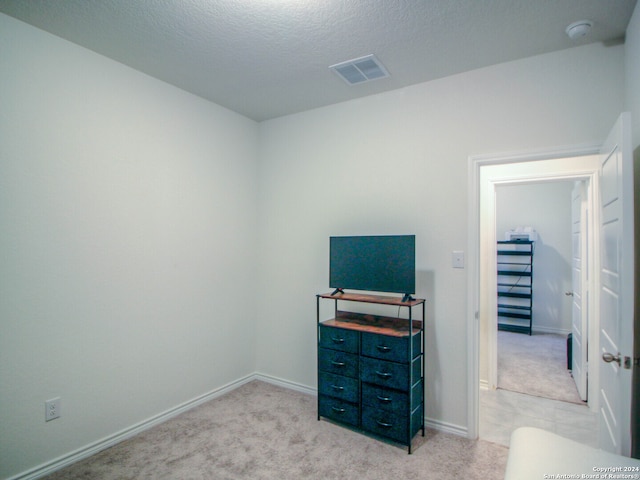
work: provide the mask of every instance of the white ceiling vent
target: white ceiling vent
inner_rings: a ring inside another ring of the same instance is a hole
[[[388,77],[389,73],[386,69],[373,54],[369,55],[330,66],[329,68],[338,74],[347,84],[352,85],[358,84],[382,78]]]

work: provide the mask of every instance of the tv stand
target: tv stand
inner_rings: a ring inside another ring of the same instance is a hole
[[[339,296],[333,293],[317,295],[318,375],[318,420],[324,418],[367,434],[407,446],[408,453],[412,453],[412,439],[421,430],[425,436],[424,406],[425,336],[424,332],[425,300],[356,293],[343,293]],[[334,301],[333,317],[322,321],[320,303],[324,299]],[[358,313],[357,303],[377,304],[381,314]],[[421,311],[418,319],[413,318],[413,309]],[[384,308],[392,312],[390,316],[384,315]],[[406,315],[400,316],[400,308],[405,309]]]
[[[329,295],[333,296],[339,293],[342,294],[344,294],[345,293],[343,289],[341,288],[337,288]]]
[[[409,302],[414,300],[414,299],[411,295],[411,294],[406,293],[402,298],[402,302],[404,303]]]

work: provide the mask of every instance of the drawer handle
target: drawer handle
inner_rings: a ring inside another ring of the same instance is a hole
[[[331,337],[331,340],[335,343],[340,344],[345,342],[344,338],[336,337]]]
[[[337,367],[343,367],[347,364],[344,362],[332,361],[332,364]]]
[[[377,345],[376,349],[377,348],[380,352],[387,352],[391,351],[392,348],[384,345]]]
[[[340,408],[333,406],[332,405],[332,410],[337,413],[344,413],[347,411],[343,408]]]
[[[332,388],[335,390],[340,391],[344,390],[344,387],[335,385],[331,385],[331,389]]]
[[[392,377],[394,375],[391,373],[376,371],[376,374],[381,378],[386,380]]]
[[[393,424],[383,422],[379,420],[376,421],[379,426],[385,428],[392,428],[393,426]]]
[[[378,395],[377,396],[378,400],[382,402],[389,403],[393,400],[392,399],[391,397],[385,397]]]

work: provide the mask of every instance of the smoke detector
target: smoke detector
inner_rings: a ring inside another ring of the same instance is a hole
[[[329,67],[332,70],[349,85],[353,85],[388,77],[389,73],[386,69],[374,55],[371,54],[366,56],[361,57],[336,64]]]
[[[590,31],[593,25],[591,21],[587,20],[582,20],[573,23],[568,26],[565,30],[570,39],[575,40],[583,37],[587,35]]]

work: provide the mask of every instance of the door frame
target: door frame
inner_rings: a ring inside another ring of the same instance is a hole
[[[497,380],[497,358],[496,271],[486,266],[495,264],[495,248],[487,248],[486,245],[495,245],[496,238],[495,225],[495,189],[497,185],[562,180],[588,180],[590,202],[597,202],[599,172],[595,158],[599,153],[600,145],[588,145],[508,154],[473,155],[468,158],[468,250],[467,333],[467,398],[468,438],[477,439],[479,432],[480,350],[481,324],[495,325],[495,332],[491,328],[487,331],[488,368],[494,369],[489,372],[489,383]],[[590,232],[593,247],[591,251],[591,268],[595,270],[599,266],[598,251],[599,227],[597,221]],[[597,339],[597,296],[592,294],[589,306],[593,321],[589,325],[589,339]],[[597,394],[592,394],[598,386],[597,369],[591,368],[589,394],[591,399],[590,408],[597,412]],[[504,166],[523,167],[520,172],[497,175],[494,179],[487,176],[492,166]],[[546,165],[552,165],[551,171],[544,173],[535,173],[540,161],[547,161]],[[594,156],[593,166],[581,166],[579,157]],[[597,341],[589,341],[590,358],[597,354]],[[592,220],[598,214],[597,209],[592,207]],[[591,280],[597,283],[597,276],[591,274]],[[488,188],[485,200],[480,198]],[[531,167],[527,173],[527,165]]]

